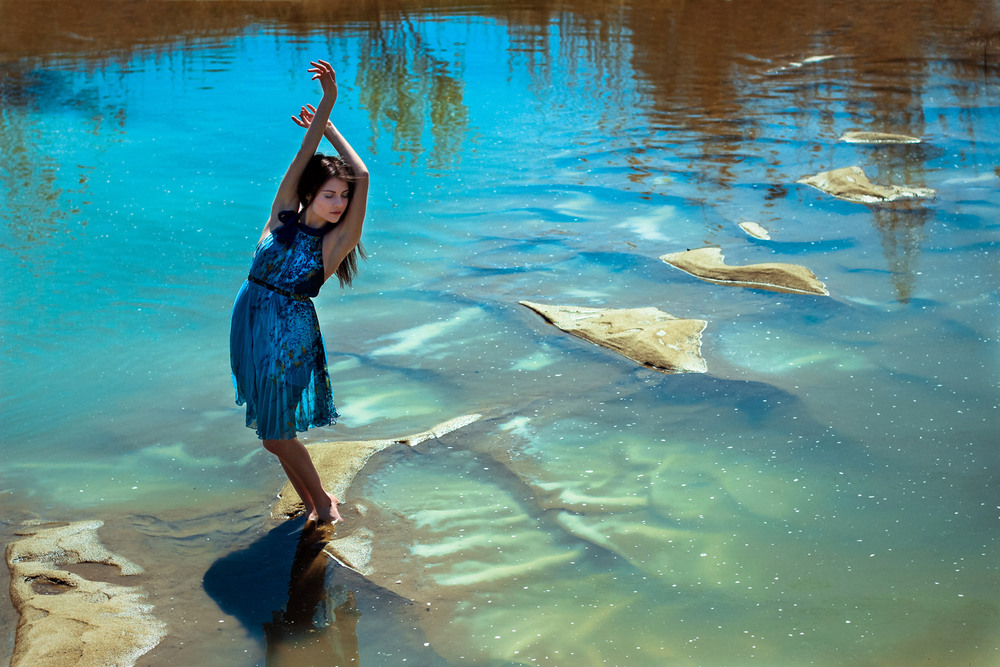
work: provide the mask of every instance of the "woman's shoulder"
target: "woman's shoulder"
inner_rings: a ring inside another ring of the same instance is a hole
[[[288,244],[296,235],[297,230],[301,227],[300,220],[300,212],[293,210],[285,210],[279,212],[276,217],[277,220],[272,219],[269,229],[270,235],[278,242],[284,244]]]
[[[277,217],[278,221],[283,224],[287,224],[297,222],[299,218],[299,212],[294,210],[285,210],[278,212]]]

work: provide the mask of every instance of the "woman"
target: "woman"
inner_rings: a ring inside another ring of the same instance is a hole
[[[303,108],[295,122],[307,129],[301,145],[280,183],[253,258],[249,276],[236,297],[231,324],[231,362],[237,405],[247,404],[246,426],[254,428],[265,449],[276,455],[304,505],[309,522],[340,522],[336,498],[325,490],[307,450],[296,434],[313,427],[334,424],[337,418],[318,321],[311,299],[327,279],[336,274],[342,286],[350,284],[357,271],[357,255],[365,256],[359,245],[367,205],[368,171],[362,160],[328,119],[338,94],[335,73],[328,62],[317,60],[308,70],[321,85],[323,94],[318,107]],[[340,156],[315,155],[322,136],[326,136]]]

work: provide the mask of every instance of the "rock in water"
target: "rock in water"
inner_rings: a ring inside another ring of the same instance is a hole
[[[840,141],[859,144],[913,144],[922,142],[919,138],[907,135],[899,134],[865,131],[850,131],[845,133],[840,137]]]
[[[851,166],[805,177],[797,182],[809,185],[835,197],[848,201],[867,204],[889,202],[906,199],[931,198],[936,194],[933,189],[927,188],[873,184],[859,166]]]
[[[366,577],[370,576],[375,571],[370,566],[374,533],[368,528],[362,527],[343,538],[329,540],[323,550],[329,556],[333,558],[340,564],[353,570]]]
[[[740,228],[752,237],[764,240],[770,240],[771,238],[769,233],[766,228],[755,222],[749,221],[739,223]]]
[[[613,350],[633,360],[661,371],[672,373],[695,372],[707,372],[707,365],[701,354],[701,334],[707,323],[702,320],[677,318],[654,307],[626,309],[613,309],[547,305],[521,300],[521,304],[539,313],[557,328]]]
[[[104,522],[95,520],[71,523],[29,525],[17,533],[24,537],[7,545],[6,558],[11,575],[10,596],[19,615],[11,667],[40,667],[132,665],[166,636],[166,625],[152,614],[146,593],[139,587],[89,580],[62,568],[83,563],[101,564],[117,568],[116,576],[141,573],[142,569],[131,561],[110,552],[101,544],[96,531]]]
[[[790,293],[805,293],[829,296],[825,286],[808,268],[799,265],[783,263],[765,263],[740,266],[725,265],[720,248],[707,247],[660,256],[661,260],[698,278],[717,284],[732,285]]]

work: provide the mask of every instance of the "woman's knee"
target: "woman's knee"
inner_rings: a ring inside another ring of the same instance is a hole
[[[262,445],[266,450],[275,455],[280,457],[287,449],[293,441],[289,440],[262,439]]]

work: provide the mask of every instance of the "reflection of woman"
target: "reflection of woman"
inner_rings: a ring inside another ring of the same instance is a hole
[[[287,604],[284,611],[274,612],[272,622],[263,624],[267,645],[266,664],[270,667],[299,667],[305,665],[330,665],[343,666],[359,664],[357,626],[361,615],[357,608],[354,591],[337,586],[334,590],[335,602],[327,602],[326,573],[330,558],[322,551],[328,537],[322,530],[303,531],[300,536],[291,570]],[[329,618],[329,607],[334,603],[333,618]]]
[[[367,205],[368,173],[365,164],[328,119],[337,97],[336,75],[329,64],[321,60],[312,62],[309,70],[324,92],[317,108],[304,108],[296,122],[307,129],[301,145],[281,181],[252,260],[248,278],[239,291],[233,309],[231,329],[231,362],[237,405],[247,404],[246,426],[254,428],[266,449],[276,455],[303,503],[310,520],[334,523],[340,520],[336,498],[324,490],[309,453],[297,437],[297,432],[334,423],[337,418],[318,321],[311,299],[330,276],[336,274],[342,286],[350,284],[357,271],[357,255],[364,255],[359,245]],[[340,155],[332,156],[314,154],[324,134]]]

